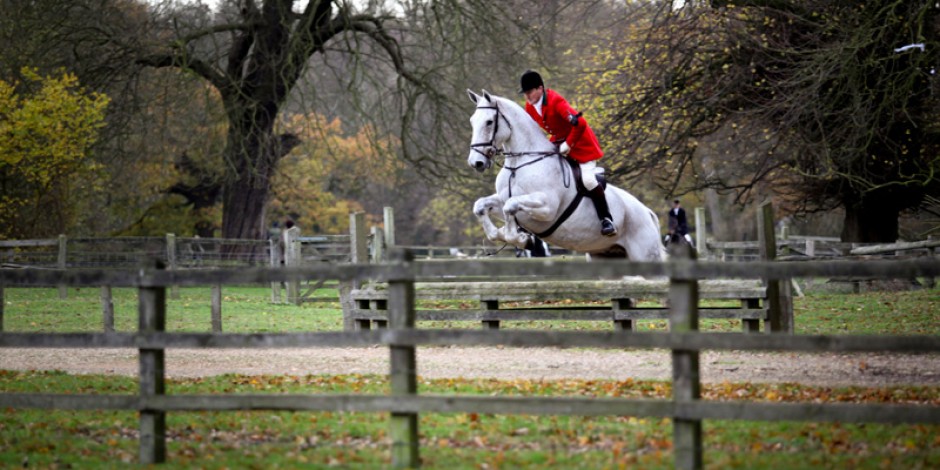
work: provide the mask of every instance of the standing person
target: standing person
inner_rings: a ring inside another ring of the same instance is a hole
[[[682,208],[678,199],[673,200],[673,208],[669,211],[668,218],[668,223],[670,239],[671,242],[677,242],[681,239],[687,239],[688,229],[687,217],[684,208]]]
[[[598,217],[601,222],[601,234],[605,236],[614,236],[617,232],[612,220],[604,192],[604,188],[598,183],[595,173],[596,161],[604,155],[595,134],[581,114],[572,108],[563,96],[551,89],[546,89],[539,73],[528,69],[520,78],[521,86],[520,93],[524,94],[526,99],[525,110],[549,135],[550,140],[558,147],[560,154],[578,162],[581,168],[581,178],[590,198],[594,204]]]

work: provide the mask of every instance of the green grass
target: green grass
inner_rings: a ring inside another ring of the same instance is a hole
[[[940,333],[940,289],[935,288],[911,291],[883,292],[868,292],[859,294],[811,293],[804,298],[795,298],[796,332],[800,334],[881,334],[902,335],[911,334],[930,335]]]
[[[420,416],[421,454],[425,468],[672,468],[671,421],[619,417],[580,417],[426,413]],[[168,468],[383,468],[389,466],[388,418],[386,414],[289,412],[168,413]],[[713,421],[703,423],[706,468],[940,468],[940,426]],[[137,414],[132,412],[20,410],[0,409],[0,467],[65,468],[123,468],[137,461]],[[873,292],[858,294],[809,293],[807,297],[794,299],[798,334],[940,334],[940,289],[904,292]],[[59,300],[56,290],[7,288],[4,292],[4,330],[41,332],[102,331],[101,307],[98,289],[71,289],[67,300]],[[337,331],[343,327],[338,304],[273,305],[268,288],[223,288],[223,325],[226,332]],[[419,393],[484,395],[583,396],[671,399],[670,383],[654,381],[574,380],[543,381],[517,380],[420,379]],[[704,399],[763,401],[925,403],[940,407],[940,387],[827,388],[785,384],[725,384],[704,385]],[[389,393],[386,376],[227,376],[168,381],[167,394],[292,393]],[[52,371],[0,371],[1,392],[136,394],[139,390],[134,377],[73,375]],[[210,331],[210,288],[180,289],[180,299],[168,299],[168,331]],[[135,331],[137,323],[136,290],[114,289],[114,300],[117,331]],[[507,327],[577,330],[610,330],[607,322],[505,322]],[[703,321],[703,331],[741,331],[738,321]],[[474,323],[424,322],[418,326],[478,328]],[[665,330],[665,321],[640,322],[640,330]],[[317,296],[335,295],[335,291],[321,290]]]
[[[223,332],[289,332],[336,331],[342,329],[342,314],[338,303],[306,303],[300,306],[271,303],[271,289],[256,287],[235,287],[222,289],[222,316]],[[99,289],[69,289],[67,299],[59,299],[57,289],[33,288],[6,288],[5,294],[4,330],[12,332],[84,332],[103,331],[103,316]],[[179,288],[179,298],[172,298],[168,293],[166,330],[178,332],[203,332],[211,330],[211,288]],[[116,287],[112,291],[115,331],[136,331],[138,323],[137,289]],[[318,296],[337,296],[336,289],[324,289],[314,292]]]
[[[809,292],[806,297],[794,297],[795,324],[797,334],[935,334],[940,332],[940,288],[910,291],[849,294]],[[270,289],[258,287],[223,288],[222,321],[225,333],[342,331],[342,314],[337,303],[306,303],[300,306],[271,303]],[[104,330],[99,289],[70,289],[66,300],[59,299],[56,289],[6,288],[5,295],[4,330],[12,332],[88,332]],[[210,331],[211,289],[207,288],[182,288],[178,299],[167,298],[167,331],[193,332]],[[137,294],[135,289],[113,289],[116,331],[135,331],[137,327]],[[609,330],[613,327],[608,322],[578,321],[565,322],[522,321],[502,323],[501,327],[554,330]],[[740,322],[731,320],[701,320],[702,331],[741,332]],[[420,328],[479,328],[478,324],[471,322],[436,322],[418,322]],[[637,321],[639,331],[664,331],[667,327],[667,320]],[[320,289],[314,295],[322,297],[336,297],[336,289]],[[430,304],[438,308],[455,307],[457,303],[440,303]]]
[[[618,416],[606,417],[495,415],[469,413],[429,414],[420,415],[421,453],[425,468],[577,468],[672,468],[671,421]],[[322,412],[189,412],[168,414],[168,468],[291,468],[302,467],[381,468],[389,465],[388,416],[383,414]],[[933,468],[940,464],[940,426],[850,425],[785,422],[765,423],[706,421],[703,426],[706,465],[715,468],[830,468]],[[136,461],[137,416],[132,412],[0,410],[0,467],[14,467],[28,461],[33,468],[92,468],[122,466]],[[467,379],[419,380],[419,393],[519,396],[578,396],[670,399],[670,384],[656,381],[572,380],[554,381]],[[168,380],[167,394],[268,393],[388,393],[389,386],[384,376],[255,376],[227,375],[209,378]],[[940,391],[936,387],[844,388],[806,387],[797,385],[707,384],[702,393],[709,400],[804,401],[825,397],[830,401],[920,403],[940,404]],[[0,372],[0,390],[5,392],[86,393],[136,393],[135,380],[126,377],[74,376],[58,372],[6,372]]]

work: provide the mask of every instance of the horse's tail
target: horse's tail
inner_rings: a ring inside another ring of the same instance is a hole
[[[660,225],[659,219],[656,213],[651,209],[647,208],[648,213],[656,227],[659,227]]]
[[[654,227],[656,227],[658,233],[660,225],[659,219],[657,214],[652,209],[646,208],[651,219]],[[668,257],[668,253],[665,246],[661,243],[656,243],[659,247],[659,253],[661,261],[666,261]]]

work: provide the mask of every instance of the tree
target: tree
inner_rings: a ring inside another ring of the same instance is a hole
[[[627,37],[620,51],[598,56],[602,71],[588,85],[599,92],[597,106],[609,109],[601,137],[610,143],[620,142],[617,153],[639,155],[631,160],[624,159],[618,171],[629,173],[652,172],[666,190],[677,193],[708,187],[744,193],[771,186],[793,212],[810,212],[841,207],[845,210],[842,238],[847,241],[894,241],[898,234],[898,216],[903,210],[921,207],[940,194],[936,173],[940,168],[938,150],[937,79],[933,71],[940,54],[940,12],[933,2],[893,0],[860,3],[823,0],[786,1],[750,1],[684,8],[675,13],[647,10],[646,26]],[[734,172],[715,171],[717,161],[703,167],[700,156],[733,158]],[[627,91],[624,97],[600,94],[619,87]]]
[[[144,27],[147,10],[145,5],[134,0],[0,0],[0,41],[5,45],[0,50],[0,78],[9,83],[29,83],[20,70],[35,70],[39,75],[58,76],[65,72],[75,77],[85,89],[106,95],[110,98],[104,127],[98,129],[96,142],[87,155],[87,165],[95,167],[99,185],[82,185],[80,191],[70,191],[64,201],[48,200],[45,205],[70,207],[75,215],[66,232],[71,236],[92,236],[118,233],[140,217],[141,201],[147,202],[140,181],[153,180],[154,173],[141,170],[136,163],[151,161],[152,151],[161,140],[141,136],[140,128],[134,128],[132,122],[151,106],[144,99],[153,84],[135,76],[136,36]],[[160,132],[151,120],[148,124],[150,132]],[[41,237],[47,234],[22,234],[28,237]],[[138,147],[131,146],[135,142],[141,143]]]
[[[253,1],[241,1],[237,21],[212,25],[175,39],[165,50],[145,56],[139,62],[154,67],[178,67],[198,74],[218,90],[224,105],[229,126],[224,160],[222,236],[234,238],[261,238],[264,234],[265,206],[270,196],[271,179],[279,161],[300,142],[294,134],[275,134],[276,120],[292,89],[303,74],[311,55],[323,51],[332,40],[341,45],[367,37],[386,54],[400,76],[410,83],[420,86],[423,81],[404,66],[404,57],[397,42],[384,25],[393,19],[390,15],[377,13],[357,13],[345,2],[311,1],[299,12],[294,11],[294,1],[266,0],[259,5]],[[193,50],[198,41],[215,39],[221,33],[231,34],[231,40],[224,42],[225,55],[214,60],[197,57]]]
[[[99,130],[104,124],[104,113],[109,101],[107,96],[97,93],[89,93],[80,87],[75,76],[67,73],[58,77],[40,76],[33,69],[25,69],[20,73],[26,80],[21,83],[10,83],[0,80],[0,190],[0,237],[52,236],[65,232],[74,225],[77,215],[71,193],[100,184],[98,169],[90,157],[89,150],[97,139]]]

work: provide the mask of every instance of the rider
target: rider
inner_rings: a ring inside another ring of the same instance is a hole
[[[580,113],[574,110],[563,97],[554,90],[545,88],[540,74],[529,69],[521,77],[521,92],[525,95],[526,101],[525,110],[550,136],[551,141],[558,147],[560,154],[579,162],[581,169],[581,178],[601,222],[601,234],[605,236],[614,236],[617,232],[612,220],[604,192],[604,188],[598,182],[595,174],[596,162],[604,154],[594,133]]]
[[[672,242],[677,242],[681,239],[688,239],[688,225],[686,211],[682,208],[678,199],[673,200],[673,208],[669,211],[668,218],[668,224],[670,240]]]

